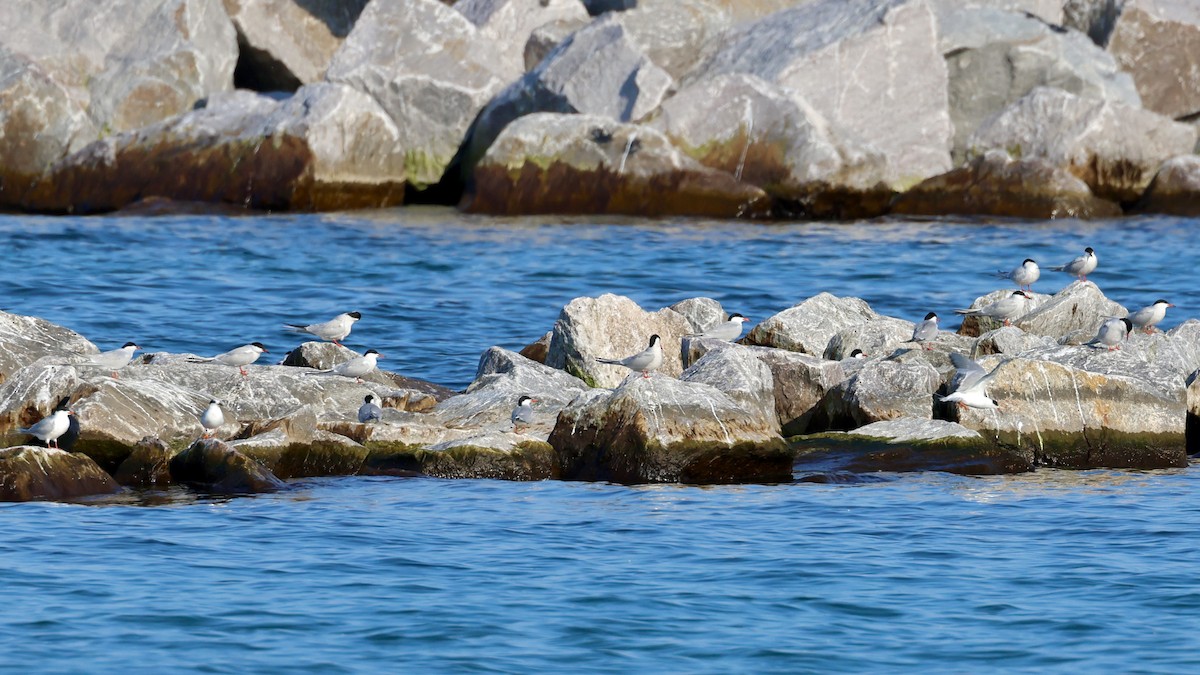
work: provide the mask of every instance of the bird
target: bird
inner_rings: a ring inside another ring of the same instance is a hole
[[[1017,290],[1007,297],[1003,298],[981,308],[971,309],[955,310],[956,314],[971,316],[981,316],[1001,320],[1005,326],[1010,326],[1012,320],[1025,314],[1028,302],[1031,298],[1025,291]]]
[[[519,399],[511,414],[511,420],[514,431],[519,431],[520,427],[529,425],[533,423],[533,413],[532,404],[539,401],[527,395],[522,395]]]
[[[361,319],[361,312],[354,311],[341,314],[326,322],[306,325],[296,324],[284,324],[287,328],[293,331],[311,334],[321,339],[341,346],[340,341],[348,336],[354,323]]]
[[[246,376],[245,366],[256,362],[262,353],[270,353],[261,342],[254,342],[233,349],[211,358],[197,357],[186,359],[191,363],[208,363],[215,362],[239,368],[241,375]]]
[[[598,363],[623,366],[635,371],[641,371],[644,378],[649,378],[649,372],[655,370],[661,366],[663,359],[660,335],[654,334],[650,336],[649,347],[642,351],[622,359],[615,359],[597,358]]]
[[[1150,306],[1145,307],[1132,314],[1128,317],[1134,326],[1138,328],[1143,329],[1145,333],[1149,334],[1153,333],[1153,328],[1165,318],[1166,309],[1176,306],[1163,299],[1158,299]]]
[[[957,372],[951,382],[952,393],[945,396],[937,396],[940,400],[957,404],[960,408],[999,409],[998,402],[986,395],[986,388],[995,374],[1008,360],[1003,361],[989,372],[976,362],[962,354],[952,352],[949,357]]]
[[[69,452],[72,451],[74,444],[78,439],[81,430],[77,415],[70,414],[69,405],[70,397],[62,397],[54,409],[55,412],[60,410],[68,412],[69,425],[67,431],[58,437],[55,443],[56,447]],[[47,443],[35,437],[29,444],[49,447]]]
[[[1021,266],[1017,267],[1010,271],[998,270],[996,274],[997,277],[1011,280],[1015,283],[1022,289],[1032,291],[1032,284],[1036,282],[1040,277],[1040,269],[1035,260],[1026,257]]]
[[[367,394],[364,398],[364,402],[358,410],[357,416],[359,423],[366,423],[370,421],[378,421],[382,420],[383,409],[375,402],[376,397],[372,394]]]
[[[205,431],[202,438],[210,438],[215,430],[225,423],[224,415],[217,400],[212,399],[199,418],[201,424]]]
[[[1133,329],[1133,323],[1127,318],[1120,318],[1112,317],[1105,320],[1099,328],[1096,336],[1090,341],[1086,343],[1087,346],[1104,345],[1110,351],[1120,349],[1120,343],[1125,340]]]
[[[52,413],[28,428],[17,429],[21,433],[32,435],[49,447],[52,442],[55,448],[58,448],[57,440],[69,431],[70,426],[70,417],[75,413],[65,408],[56,408]]]
[[[1083,281],[1087,281],[1087,275],[1093,272],[1099,263],[1093,247],[1086,247],[1083,255],[1074,259],[1070,262],[1064,265],[1050,268],[1055,271],[1062,271],[1072,275]]]
[[[129,364],[132,360],[135,352],[143,348],[132,342],[127,342],[120,348],[90,356],[90,360],[78,363],[77,365],[101,367],[110,370],[113,379],[120,379],[117,371]]]
[[[856,348],[850,354],[848,358],[853,359],[865,359],[869,356],[860,349]]]
[[[731,342],[739,337],[743,330],[743,324],[749,320],[748,318],[739,313],[733,313],[727,321],[722,322],[704,331],[685,335],[685,337],[692,338],[712,338]]]
[[[355,378],[360,384],[363,377],[375,370],[378,360],[385,357],[373,349],[369,349],[361,356],[356,356],[327,370],[309,371],[309,375],[319,375],[332,374]]]
[[[915,325],[911,341],[921,344],[925,350],[933,350],[927,343],[936,340],[939,330],[939,319],[935,312],[928,312],[923,321]]]

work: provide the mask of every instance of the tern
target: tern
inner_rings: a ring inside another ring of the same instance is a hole
[[[30,427],[18,429],[19,432],[34,436],[48,447],[53,443],[54,448],[58,448],[57,439],[67,433],[70,427],[70,417],[75,413],[63,407],[56,409],[49,415]]]
[[[915,325],[911,341],[922,345],[925,350],[933,350],[927,343],[936,340],[939,332],[939,319],[935,312],[928,312],[923,321]]]
[[[999,270],[996,274],[997,277],[1011,280],[1024,290],[1028,290],[1032,291],[1032,286],[1040,277],[1040,269],[1036,262],[1030,258],[1026,258],[1020,266],[1010,271]]]
[[[732,342],[742,334],[744,323],[750,320],[741,314],[734,312],[727,321],[722,322],[704,331],[685,335],[685,337],[692,338],[712,338]]]
[[[951,383],[953,390],[951,394],[944,396],[938,396],[940,400],[957,404],[960,408],[999,409],[998,402],[986,395],[986,388],[997,372],[1007,361],[1003,361],[989,372],[973,360],[959,353],[951,353],[950,358],[957,371]]]
[[[1097,268],[1098,260],[1093,247],[1086,247],[1083,255],[1074,259],[1070,262],[1064,265],[1051,268],[1056,271],[1061,271],[1072,275],[1083,281],[1087,281],[1087,275],[1091,273]]]
[[[354,357],[329,369],[309,372],[310,375],[320,375],[331,374],[354,378],[361,384],[363,377],[375,370],[378,360],[385,357],[372,348],[360,356]]]
[[[202,437],[207,438],[212,437],[214,431],[225,423],[224,414],[217,400],[212,399],[199,418],[201,424],[205,431]]]
[[[539,401],[527,395],[523,395],[519,399],[511,414],[510,418],[514,431],[519,432],[520,427],[531,425],[534,418],[533,413],[532,404]]]
[[[367,394],[364,398],[364,402],[358,410],[357,416],[359,423],[366,423],[370,421],[381,421],[383,412],[382,408],[375,402],[376,398],[374,394]]]
[[[340,341],[348,336],[354,323],[361,319],[361,313],[355,311],[341,314],[327,322],[306,325],[296,324],[284,324],[287,328],[293,331],[311,334],[321,339],[341,346]]]
[[[1104,321],[1099,328],[1096,336],[1086,344],[1087,346],[1104,345],[1110,352],[1120,348],[1120,343],[1128,338],[1129,333],[1133,330],[1133,323],[1127,318],[1117,318],[1113,317]]]
[[[193,363],[210,363],[215,362],[230,366],[239,368],[241,375],[246,376],[245,366],[254,363],[264,353],[270,353],[261,342],[254,342],[234,349],[210,358],[197,357],[187,359]]]
[[[632,370],[642,372],[644,378],[649,378],[649,372],[655,370],[661,366],[663,359],[660,336],[656,334],[650,336],[649,348],[623,359],[615,359],[597,358],[598,363],[623,366]]]
[[[113,378],[120,379],[117,371],[129,364],[132,360],[135,352],[143,348],[132,342],[127,342],[120,348],[92,355],[88,361],[81,362],[75,365],[92,366],[109,369]]]
[[[1025,291],[1017,290],[1007,297],[1003,298],[981,308],[971,309],[955,310],[956,314],[971,316],[981,316],[1001,320],[1005,326],[1010,326],[1012,320],[1025,314],[1027,309],[1028,302],[1031,298]]]
[[[1153,333],[1153,328],[1165,318],[1166,309],[1176,306],[1163,299],[1159,299],[1150,306],[1142,308],[1128,317],[1133,325],[1138,328],[1143,329],[1145,333],[1149,334]]]

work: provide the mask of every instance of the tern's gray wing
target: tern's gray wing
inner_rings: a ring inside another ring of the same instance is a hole
[[[360,423],[365,423],[371,420],[381,420],[383,411],[381,407],[374,403],[365,403],[359,408],[358,415],[358,419]]]
[[[913,342],[933,340],[937,335],[938,331],[938,327],[936,322],[932,320],[923,320],[915,326],[912,338]]]
[[[1132,314],[1128,318],[1135,326],[1141,326],[1145,324],[1153,318],[1154,310],[1154,306],[1145,307]]]
[[[952,380],[950,388],[951,392],[966,390],[974,386],[986,376],[987,372],[977,362],[962,354],[951,352],[950,358],[956,370],[956,374]]]
[[[519,422],[525,424],[532,424],[533,420],[533,409],[529,406],[522,406],[518,405],[514,409],[511,416],[512,423],[515,424]]]
[[[39,437],[47,435],[52,429],[54,422],[54,415],[52,414],[45,417],[41,420],[28,428],[24,429],[18,429],[19,432]]]
[[[726,321],[718,324],[705,331],[698,333],[689,335],[689,337],[693,337],[712,338],[727,341],[731,341],[737,338],[740,334],[742,330],[741,322],[730,322]]]

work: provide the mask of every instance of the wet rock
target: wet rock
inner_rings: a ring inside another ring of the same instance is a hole
[[[780,423],[776,411],[776,398],[774,388],[774,377],[771,369],[759,359],[752,349],[737,347],[710,351],[683,372],[680,381],[706,384],[724,393],[745,411],[756,417],[764,427],[779,431]]]
[[[1015,326],[1028,333],[1061,338],[1081,329],[1095,336],[1095,330],[1104,317],[1124,317],[1129,313],[1123,306],[1107,298],[1093,282],[1074,281],[1055,295],[1037,304],[1034,309],[1014,322]]]
[[[1013,160],[1004,150],[988,150],[965,165],[926,180],[901,195],[892,206],[892,213],[915,215],[982,215],[1037,219],[1072,218],[1086,219],[1116,217],[1123,213],[1119,204],[1094,196],[1087,184],[1065,168],[1040,158]]]
[[[714,483],[785,480],[790,479],[791,453],[774,429],[744,410],[723,393],[708,385],[658,376],[646,379],[634,374],[612,392],[587,391],[561,412],[549,442],[554,449],[563,480],[597,480],[630,483],[682,482],[687,483]]]
[[[27,446],[0,449],[0,502],[18,502],[38,500],[66,500],[92,495],[116,493],[121,489],[114,480],[90,459],[85,456],[56,449]]]
[[[532,481],[551,479],[555,473],[555,458],[553,448],[542,439],[508,432],[492,431],[434,445],[416,454],[422,474],[442,478],[466,478]]]
[[[940,374],[923,356],[907,361],[889,359],[869,360],[852,376],[831,389],[820,404],[820,413],[830,429],[853,429],[870,423],[907,417],[922,419],[933,419],[933,395],[943,381]]]
[[[519,118],[503,131],[474,168],[473,187],[464,204],[470,212],[510,215],[548,213],[618,214],[649,216],[674,214],[728,218],[766,214],[769,204],[764,191],[736,181],[732,176],[700,165],[678,151],[657,131],[592,115],[536,113]]]
[[[1163,2],[1159,0],[1125,0],[1108,43],[1108,50],[1123,69],[1132,75],[1146,109],[1177,119],[1200,113],[1200,70],[1197,66],[1196,54],[1200,54],[1200,7],[1190,2]]]
[[[535,422],[526,433],[532,437],[546,438],[558,412],[587,387],[581,380],[560,370],[536,363],[513,352],[493,346],[481,356],[476,378],[463,394],[442,401],[432,414],[445,425],[455,428],[507,431],[511,429],[511,414],[521,396],[528,395],[538,400],[534,405]]]
[[[884,178],[891,187],[902,189],[950,168],[949,143],[952,132],[947,99],[947,70],[938,46],[935,15],[926,0],[887,0],[871,3],[848,3],[841,0],[817,0],[731,28],[719,38],[715,54],[693,73],[691,80],[736,73],[754,75],[803,97],[824,119],[878,149],[888,160]]]
[[[368,454],[368,449],[344,436],[316,428],[316,419],[311,413],[292,416],[270,431],[244,439],[231,441],[229,445],[260,464],[277,477],[283,479],[305,477],[355,475],[359,473]]]
[[[1065,168],[1085,182],[1096,196],[1116,202],[1130,202],[1140,197],[1161,163],[1172,156],[1191,153],[1196,143],[1196,129],[1149,111],[1115,102],[1089,99],[1048,87],[1037,87],[982,125],[969,139],[970,154],[980,154],[991,149],[1001,149],[1018,158],[1038,157]]]
[[[881,318],[865,301],[857,298],[841,298],[822,292],[759,323],[746,337],[746,344],[767,346],[820,356],[824,354],[832,338],[840,331],[849,327],[862,325]]]
[[[580,0],[460,0],[453,4],[453,8],[464,16],[479,29],[479,39],[494,43],[499,53],[499,61],[495,65],[498,70],[506,75],[506,80],[515,79],[526,71],[526,47],[533,32],[541,26],[560,23],[581,26],[589,20],[587,12]]]
[[[333,56],[367,4],[367,0],[309,0],[303,3],[292,0],[222,0],[237,31],[240,61],[235,76],[240,86],[261,91],[294,91],[304,84],[316,83],[322,79]]]
[[[678,377],[682,372],[679,337],[690,331],[690,324],[683,316],[667,308],[652,313],[642,310],[632,299],[612,294],[605,294],[597,298],[577,297],[563,308],[555,324],[546,365],[566,372],[583,380],[588,386],[611,388],[622,383],[630,371],[624,367],[597,363],[596,358],[623,358],[646,349],[651,335],[658,334],[662,340],[663,364],[657,372],[670,377]]]
[[[885,212],[893,191],[882,183],[887,160],[881,153],[828,121],[801,97],[750,74],[726,74],[691,82],[665,102],[650,125],[662,131],[677,147],[703,165],[724,171],[740,180],[759,187],[775,198],[785,201],[789,210],[806,216],[847,218],[875,216]]]
[[[176,481],[189,484],[211,492],[236,494],[268,492],[284,488],[284,483],[259,463],[222,441],[215,439],[201,439],[172,458],[170,465],[171,474]]]
[[[171,484],[170,462],[175,453],[161,440],[148,436],[137,444],[127,458],[122,461],[113,476],[118,483],[125,486],[142,488],[157,487],[164,487]]]
[[[1144,199],[1138,205],[1138,210],[1143,212],[1168,214],[1184,216],[1200,216],[1200,155],[1181,155],[1167,160],[1159,168],[1146,192]]]
[[[520,355],[538,363],[545,364],[547,358],[549,347],[553,333],[549,331],[536,341],[526,346],[519,351]]]

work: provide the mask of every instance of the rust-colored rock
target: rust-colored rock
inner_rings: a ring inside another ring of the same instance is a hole
[[[94,462],[86,456],[56,449],[27,446],[0,449],[0,502],[13,502],[39,500],[62,500],[92,495],[116,493],[120,488],[116,482]]]

